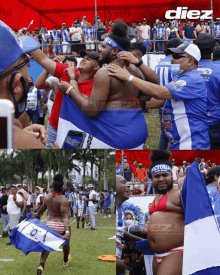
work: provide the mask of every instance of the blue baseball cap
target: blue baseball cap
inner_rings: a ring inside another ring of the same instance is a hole
[[[90,189],[90,188],[94,188],[94,185],[93,184],[89,184],[87,188]]]
[[[86,16],[81,17],[84,19],[86,19]]]
[[[9,67],[14,63],[24,54],[31,52],[40,48],[40,43],[34,38],[30,36],[17,36],[13,30],[2,21],[0,19],[0,69],[0,73],[2,72]]]

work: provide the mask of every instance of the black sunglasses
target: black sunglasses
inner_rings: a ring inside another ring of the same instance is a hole
[[[172,57],[175,59],[186,58],[192,58],[189,56],[185,56],[175,53],[173,55],[172,53]]]
[[[2,79],[7,76],[19,69],[21,68],[30,62],[30,58],[26,53],[24,56],[25,59],[24,62],[23,62],[11,70],[0,76],[0,79]]]

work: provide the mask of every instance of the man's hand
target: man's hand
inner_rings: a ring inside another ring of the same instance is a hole
[[[139,63],[139,60],[130,52],[122,51],[117,54],[117,55],[119,59],[126,60],[130,62],[131,64],[135,64],[134,65]]]
[[[66,240],[68,237],[70,240],[70,235],[71,237],[70,233],[68,233],[63,236],[62,237],[63,240]]]
[[[60,149],[57,143],[55,142],[54,144],[50,143],[51,148],[54,149]]]
[[[13,200],[16,201],[16,195],[13,195]]]
[[[116,273],[124,273],[124,272],[126,269],[126,261],[124,260],[117,260],[116,263]]]
[[[48,137],[47,132],[44,126],[39,124],[35,124],[31,125],[23,129],[24,130],[28,132],[33,135],[39,139],[40,139],[41,143],[44,145],[46,145],[47,139]]]
[[[119,66],[115,64],[111,64],[109,65],[108,66],[108,71],[109,71],[108,75],[119,78],[120,79],[126,81],[130,78],[131,74],[127,71],[126,67],[122,68]]]
[[[55,56],[53,59],[54,62],[62,62],[63,61],[65,57],[61,55],[57,55],[59,56]]]
[[[71,86],[68,82],[62,81],[61,81],[58,86],[58,88],[62,94],[66,94],[67,89]]]
[[[71,77],[75,76],[75,74],[76,64],[73,62],[71,62],[67,61],[67,65],[70,66],[63,71],[66,72],[70,75],[68,76]]]
[[[6,211],[7,206],[8,205],[6,205],[2,207],[4,211],[5,209]]]

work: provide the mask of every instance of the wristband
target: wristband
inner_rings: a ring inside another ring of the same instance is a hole
[[[135,76],[131,75],[128,80],[129,84],[131,82],[134,77]]]
[[[140,58],[138,63],[134,65],[137,67],[140,67],[143,63],[143,62],[142,58]]]
[[[71,232],[68,230],[64,232],[66,233],[64,234],[69,234]]]
[[[75,75],[71,77],[70,76],[70,81],[73,80],[77,81],[78,80],[76,75]]]
[[[71,89],[73,89],[73,87],[71,86],[67,89],[66,94],[67,95],[69,95]]]

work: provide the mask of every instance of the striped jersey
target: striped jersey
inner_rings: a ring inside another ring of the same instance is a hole
[[[69,42],[70,40],[69,31],[66,29],[62,29],[61,32],[61,38],[62,42]]]
[[[88,42],[94,42],[94,34],[96,33],[94,28],[90,27],[92,28],[87,28],[87,27],[83,29],[83,34],[85,34],[85,41]]]
[[[155,30],[156,35],[156,39],[159,39],[164,40],[165,39],[166,27],[157,27]]]
[[[54,43],[58,43],[59,41],[59,37],[62,37],[59,35],[59,31],[56,30],[56,31],[53,30],[50,35],[50,38]]]
[[[170,149],[174,150],[189,149],[195,150],[200,149],[210,149],[210,144],[206,112],[207,106],[207,90],[204,81],[197,70],[194,69],[172,80],[169,84],[165,85],[169,90],[174,98],[166,100],[163,112],[163,126],[170,144]]]
[[[214,35],[215,37],[220,38],[220,24],[218,24],[214,23],[213,25]]]
[[[172,81],[170,66],[171,66],[171,60],[172,56],[171,55],[167,55],[162,61],[161,60],[157,66],[156,65],[155,71],[158,76],[160,80],[159,86],[164,86]]]
[[[124,218],[125,220],[123,211],[117,207],[116,210],[116,256],[117,260],[120,260],[122,255],[122,239],[124,235],[125,223]]]

